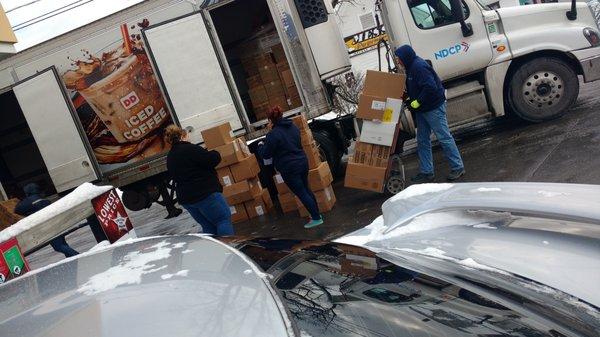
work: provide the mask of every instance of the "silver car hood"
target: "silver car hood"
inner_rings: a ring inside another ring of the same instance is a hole
[[[382,207],[383,215],[368,226],[335,241],[344,243],[358,245],[379,253],[404,259],[427,258],[457,265],[457,270],[481,270],[492,273],[515,275],[523,279],[532,280],[536,284],[523,284],[541,292],[549,293],[558,290],[582,300],[600,308],[600,293],[597,288],[600,281],[600,192],[599,186],[537,183],[467,183],[463,184],[429,184],[412,186],[385,202]],[[538,221],[523,221],[515,220],[516,213]]]
[[[94,337],[145,336],[293,336],[293,329],[282,304],[263,273],[246,257],[230,247],[207,237],[189,236],[178,236],[148,239],[122,245],[110,246],[103,251],[87,254],[24,276],[0,286],[0,336],[78,336]]]

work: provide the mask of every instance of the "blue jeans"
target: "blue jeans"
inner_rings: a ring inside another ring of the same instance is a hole
[[[308,181],[308,164],[298,167],[298,172],[289,172],[285,173],[281,172],[282,177],[284,181],[293,194],[297,196],[310,214],[313,220],[320,220],[321,217],[316,199],[313,193],[310,189]]]
[[[430,111],[416,113],[417,131],[417,142],[418,146],[417,150],[419,159],[420,172],[424,174],[433,174],[434,170],[433,163],[432,148],[430,136],[433,131],[442,148],[444,154],[450,164],[451,170],[460,170],[464,168],[462,159],[453,137],[450,132],[446,116],[446,103]]]
[[[202,232],[208,234],[219,236],[224,236],[233,235],[234,233],[233,227],[231,221],[231,214],[230,209],[225,199],[221,193],[216,192],[202,200],[193,204],[186,204],[182,205],[190,214],[202,227]]]
[[[70,257],[74,256],[79,254],[79,253],[68,245],[66,241],[65,236],[60,236],[50,241],[50,244],[53,249],[57,252],[63,253],[67,258]]]

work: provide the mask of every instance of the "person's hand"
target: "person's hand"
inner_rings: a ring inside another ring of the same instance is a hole
[[[410,103],[410,107],[415,110],[419,109],[420,105],[421,106],[420,102],[417,101],[419,100],[412,100]]]

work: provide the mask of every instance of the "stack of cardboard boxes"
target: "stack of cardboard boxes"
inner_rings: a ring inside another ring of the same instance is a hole
[[[402,98],[405,86],[405,75],[372,71],[368,71],[363,92],[359,98],[359,104],[356,118],[362,119],[362,128],[360,138],[355,145],[355,155],[349,159],[346,173],[345,182],[346,187],[354,188],[378,192],[382,192],[384,187],[389,159],[394,147],[394,143],[399,129],[399,121],[402,110]]]
[[[300,130],[302,146],[308,158],[309,166],[309,173],[308,180],[310,188],[315,195],[321,213],[325,213],[333,208],[336,202],[336,198],[331,186],[333,179],[330,169],[327,163],[321,161],[318,149],[314,140],[312,133],[304,116],[298,116],[291,119]],[[287,213],[298,210],[301,217],[308,217],[309,213],[298,198],[291,192],[283,180],[282,176],[278,173],[274,178],[276,186],[278,191],[280,204],[284,213]]]
[[[249,88],[249,94],[253,110],[257,121],[266,119],[268,110],[273,107],[278,106],[284,111],[299,107],[302,105],[298,91],[282,46],[279,42],[266,50],[260,50],[258,55],[247,56],[242,59],[242,64],[248,76],[246,80]]]
[[[262,188],[258,176],[260,168],[255,155],[251,154],[244,139],[234,137],[229,122],[201,132],[207,150],[217,150],[221,156],[221,162],[217,167],[217,174],[223,187],[223,194],[229,204],[232,215],[232,222],[236,223],[263,215],[274,209],[268,190]]]
[[[14,213],[14,210],[20,199],[12,199],[5,201],[0,201],[0,230],[7,228],[22,219],[23,217]]]

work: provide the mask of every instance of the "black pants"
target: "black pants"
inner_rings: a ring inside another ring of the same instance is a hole
[[[282,178],[288,187],[301,201],[310,214],[313,220],[317,220],[321,219],[316,199],[313,193],[310,189],[308,181],[308,164],[298,168],[297,172],[286,172],[288,173],[281,172]]]
[[[54,239],[50,242],[50,244],[55,251],[58,252],[62,253],[67,257],[71,257],[79,254],[79,253],[68,245],[66,241],[65,236],[61,236]]]

